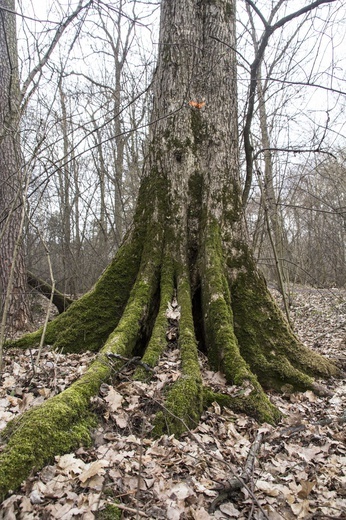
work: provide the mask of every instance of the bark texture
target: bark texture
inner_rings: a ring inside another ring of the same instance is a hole
[[[26,295],[26,274],[24,262],[24,248],[21,236],[21,224],[23,204],[23,182],[21,168],[21,156],[19,131],[20,99],[17,42],[16,35],[15,0],[0,0],[0,7],[13,11],[13,13],[0,8],[0,283],[2,294],[2,311],[5,305],[6,293],[10,296],[7,318],[7,322],[13,330],[24,329],[28,324],[30,315]],[[13,281],[11,281],[11,272],[13,268]]]
[[[18,468],[25,467],[27,475],[33,459],[40,466],[49,461],[54,451],[60,452],[85,439],[85,428],[76,436],[76,405],[81,424],[88,424],[88,399],[110,373],[106,353],[111,352],[126,356],[141,352],[145,363],[154,367],[166,345],[165,336],[167,325],[165,311],[175,292],[181,309],[179,337],[182,375],[166,392],[165,407],[157,414],[154,432],[158,435],[165,431],[177,434],[197,424],[204,406],[215,400],[236,410],[250,413],[261,421],[276,422],[281,414],[270,402],[264,391],[267,387],[278,389],[288,384],[295,389],[314,388],[313,375],[325,377],[338,374],[333,364],[304,347],[290,331],[268,292],[264,279],[257,269],[248,245],[241,203],[241,191],[239,182],[235,55],[234,1],[228,0],[163,0],[158,64],[154,79],[154,95],[149,154],[140,191],[133,227],[115,258],[91,291],[48,326],[46,341],[65,351],[100,350],[96,361],[79,382],[6,428],[9,442],[0,455],[0,490],[2,494],[19,484],[24,475]],[[223,371],[229,383],[238,385],[240,391],[233,397],[218,395],[203,387],[198,360],[198,348],[208,354],[212,368]],[[24,348],[38,342],[41,334],[39,330],[20,339],[13,345]],[[61,440],[58,416],[64,425],[64,444]],[[37,424],[46,424],[40,431],[40,443],[36,438]],[[19,449],[25,443],[25,457]],[[51,446],[49,450],[42,449],[46,442]],[[144,377],[140,369],[135,377]],[[68,432],[68,420],[71,426],[71,436]]]

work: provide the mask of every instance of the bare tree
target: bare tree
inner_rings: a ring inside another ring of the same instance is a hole
[[[76,45],[83,43],[83,56],[76,55],[70,45],[59,48],[60,60],[50,68],[50,85],[56,85],[57,96],[49,92],[46,99],[37,91],[37,98],[48,127],[55,128],[57,132],[46,132],[45,149],[41,151],[36,178],[40,176],[41,163],[46,164],[47,184],[42,183],[42,196],[49,211],[53,213],[47,223],[49,228],[56,228],[56,244],[50,243],[52,262],[60,291],[84,293],[95,281],[113,256],[130,224],[138,189],[138,182],[143,160],[141,145],[146,133],[147,111],[146,104],[150,65],[145,51],[139,58],[140,39],[136,32],[141,19],[135,12],[136,2],[132,3],[130,13],[128,4],[119,3],[114,12],[109,5],[101,3],[94,6],[80,31]],[[37,246],[30,254],[35,264],[29,267],[40,277],[50,276],[42,261],[37,261]],[[59,224],[55,214],[57,206],[61,216]],[[142,126],[142,132],[136,132],[137,126]],[[137,67],[129,66],[133,60]]]
[[[37,62],[32,68],[21,88],[19,82],[15,0],[2,0],[0,4],[0,21],[1,25],[0,44],[1,69],[0,90],[0,202],[1,209],[0,220],[0,279],[2,291],[2,304],[4,308],[6,296],[9,300],[4,318],[8,315],[8,320],[15,329],[23,328],[28,324],[29,314],[26,290],[26,274],[24,262],[24,251],[21,230],[26,201],[26,194],[22,187],[27,183],[22,174],[25,168],[22,161],[20,137],[20,121],[31,97],[36,90],[39,83],[38,78],[51,56],[65,30],[75,19],[81,11],[86,10],[91,4],[90,0],[85,6],[81,1],[73,12],[64,19],[55,31],[54,35],[46,51],[39,55]]]

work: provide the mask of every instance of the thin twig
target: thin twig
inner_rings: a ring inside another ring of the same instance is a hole
[[[138,515],[144,518],[149,518],[149,516],[145,513],[141,511],[136,511],[138,510],[125,506],[126,505],[116,503],[115,506],[116,507],[120,509],[131,513],[136,514],[138,513]]]

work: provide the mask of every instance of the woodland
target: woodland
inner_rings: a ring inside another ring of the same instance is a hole
[[[345,518],[345,309],[344,100],[346,8],[340,0],[318,0],[311,2],[234,0],[78,1],[65,6],[53,0],[40,8],[9,0],[0,0],[0,273],[1,295],[0,354],[0,518],[168,518],[174,520],[216,518]]]

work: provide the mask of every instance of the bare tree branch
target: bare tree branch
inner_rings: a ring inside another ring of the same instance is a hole
[[[336,156],[332,153],[326,150],[321,149],[320,147],[314,149],[310,148],[306,149],[284,148],[270,147],[268,148],[263,148],[257,151],[255,155],[253,156],[253,160],[257,159],[260,154],[265,152],[268,151],[285,152],[297,154],[295,153],[319,153],[326,154],[332,157],[336,160]]]
[[[276,30],[295,18],[307,13],[323,4],[333,3],[337,0],[317,0],[307,6],[284,17],[271,26],[267,24],[260,41],[257,53],[253,62],[251,65],[250,82],[248,102],[248,106],[243,134],[246,162],[246,176],[242,199],[244,207],[246,205],[251,188],[253,173],[253,150],[250,137],[251,126],[254,112],[255,97],[258,79],[258,72],[270,37]],[[252,0],[244,0],[253,8],[254,8]],[[262,21],[264,20],[263,15],[259,15]],[[258,9],[255,10],[257,14]]]
[[[21,95],[22,101],[24,101],[23,105],[26,106],[28,99],[32,94],[35,89],[32,89],[29,96],[25,99],[28,89],[37,74],[40,73],[52,54],[57,44],[65,31],[70,24],[78,15],[82,10],[88,9],[91,4],[92,6],[93,0],[89,0],[83,7],[82,0],[80,0],[78,5],[71,15],[67,17],[65,21],[60,25],[56,31],[55,35],[47,51],[42,58],[32,70],[23,84],[21,91]]]

